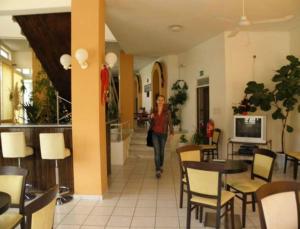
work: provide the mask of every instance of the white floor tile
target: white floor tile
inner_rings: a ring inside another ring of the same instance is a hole
[[[131,227],[140,227],[149,228],[147,227],[153,228],[155,225],[155,217],[133,217],[131,225]]]
[[[132,217],[120,216],[112,216],[109,221],[108,224],[108,226],[119,227],[129,227],[131,223],[132,219]]]

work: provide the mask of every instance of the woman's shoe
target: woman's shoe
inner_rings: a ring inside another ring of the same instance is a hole
[[[160,170],[161,173],[163,173],[163,167],[161,167]]]
[[[156,171],[156,177],[159,178],[161,177],[161,172],[160,171]]]

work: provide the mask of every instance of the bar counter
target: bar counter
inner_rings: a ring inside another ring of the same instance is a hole
[[[69,187],[71,192],[74,192],[73,166],[72,145],[72,129],[71,125],[59,125],[55,124],[51,125],[47,124],[39,125],[22,125],[4,124],[0,124],[0,132],[24,132],[27,146],[32,147],[34,151],[34,155],[21,159],[21,166],[29,170],[29,174],[27,180],[28,183],[32,184],[34,189],[41,190],[46,190],[55,185],[55,160],[42,160],[40,151],[39,136],[40,133],[63,133],[65,141],[65,147],[71,149],[71,156],[63,160],[58,160],[59,167],[60,185]],[[2,153],[2,149],[1,147],[0,165],[10,165],[17,166],[17,159],[11,158],[3,158]]]

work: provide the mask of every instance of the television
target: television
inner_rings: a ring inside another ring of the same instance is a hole
[[[259,116],[239,115],[235,115],[234,118],[234,126],[233,137],[231,140],[236,142],[251,143],[266,143],[266,116]]]

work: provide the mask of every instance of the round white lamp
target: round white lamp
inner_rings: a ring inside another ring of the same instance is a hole
[[[64,68],[66,70],[71,69],[71,56],[68,54],[63,54],[60,58],[60,62]]]
[[[115,53],[111,52],[107,53],[105,57],[105,61],[110,68],[113,68],[114,64],[115,65],[117,61],[117,55]]]
[[[77,49],[75,53],[75,57],[77,60],[82,69],[86,69],[88,66],[87,62],[86,62],[88,58],[88,54],[87,50],[80,48],[81,49]]]

